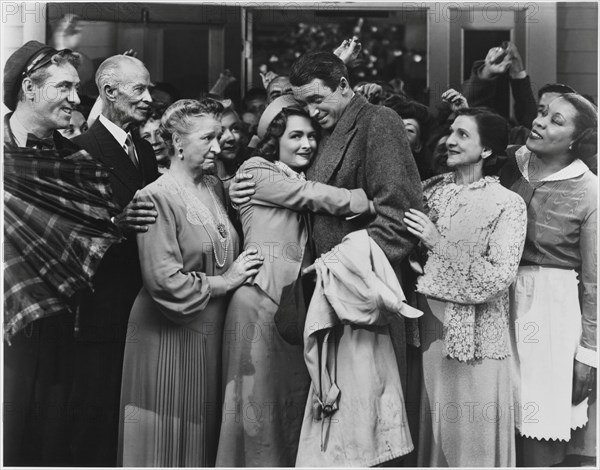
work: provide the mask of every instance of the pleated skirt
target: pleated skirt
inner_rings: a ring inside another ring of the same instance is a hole
[[[119,441],[119,464],[126,467],[197,467],[214,466],[216,454],[221,404],[220,395],[220,366],[222,327],[226,304],[225,299],[211,300],[200,318],[185,325],[179,325],[164,317],[148,294],[143,289],[135,303],[130,316],[130,336],[126,344],[123,371]]]

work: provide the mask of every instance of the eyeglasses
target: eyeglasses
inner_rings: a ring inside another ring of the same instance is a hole
[[[51,63],[54,56],[59,55],[64,55],[73,53],[70,49],[65,49],[58,51],[52,48],[47,50],[34,59],[26,68],[22,75],[24,77],[30,76],[34,72],[46,66]]]

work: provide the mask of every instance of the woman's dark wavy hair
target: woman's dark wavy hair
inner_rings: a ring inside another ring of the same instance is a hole
[[[492,155],[483,161],[483,171],[484,175],[494,175],[498,174],[499,168],[499,159],[496,157],[505,155],[508,144],[509,130],[509,125],[506,119],[490,109],[481,107],[459,109],[456,113],[456,117],[461,116],[468,116],[472,117],[477,125],[481,146],[491,150]]]
[[[317,141],[320,141],[321,133],[320,127],[316,121],[310,117],[308,113],[302,108],[296,106],[283,108],[273,119],[269,125],[263,138],[258,144],[252,156],[259,156],[269,161],[273,162],[279,160],[279,140],[286,130],[288,120],[290,116],[300,116],[308,119],[311,123],[317,134]]]
[[[584,97],[577,93],[568,93],[561,95],[560,99],[563,99],[569,103],[575,108],[576,112],[574,123],[575,128],[574,135],[575,136],[570,153],[575,158],[580,158],[585,161],[597,154],[597,139],[598,117],[597,107]]]

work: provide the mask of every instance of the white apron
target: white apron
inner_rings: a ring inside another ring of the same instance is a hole
[[[515,325],[511,332],[511,341],[514,385],[515,391],[515,421],[520,434],[528,438],[570,440],[572,430],[587,424],[588,398],[575,407],[571,403],[572,396],[573,362],[581,335],[581,314],[578,293],[578,282],[576,271],[535,266],[521,266],[518,271],[517,279],[511,288],[511,325]]]

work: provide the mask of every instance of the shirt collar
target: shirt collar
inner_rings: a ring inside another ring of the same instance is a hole
[[[586,165],[581,159],[576,159],[566,167],[544,178],[539,182],[546,182],[567,180],[580,176],[590,169]],[[529,162],[531,158],[532,152],[528,150],[524,145],[515,154],[518,167],[524,178],[529,182],[529,176],[528,172],[529,168]]]
[[[15,142],[18,147],[26,147],[27,141],[28,131],[20,120],[16,117],[17,116],[13,113],[9,121],[10,129],[13,135]]]
[[[121,128],[107,118],[103,115],[100,115],[99,118],[100,121],[117,141],[120,145],[122,147],[126,148],[126,141],[129,134]]]

